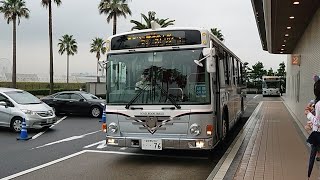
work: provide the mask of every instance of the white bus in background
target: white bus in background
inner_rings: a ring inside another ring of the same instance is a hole
[[[139,148],[146,150],[179,149],[197,149],[209,150],[214,148],[216,144],[226,136],[243,112],[243,99],[242,95],[243,81],[242,63],[238,57],[207,30],[198,28],[154,28],[145,30],[133,31],[112,36],[107,41],[107,61],[106,74],[107,80],[106,109],[106,142],[108,146]]]
[[[262,79],[262,95],[265,96],[280,96],[281,86],[281,78],[278,76],[263,76]]]

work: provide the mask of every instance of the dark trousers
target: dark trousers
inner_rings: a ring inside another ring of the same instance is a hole
[[[311,174],[314,164],[315,160],[315,158],[317,153],[318,147],[313,145],[311,145],[311,149],[309,161],[308,174],[309,179]]]

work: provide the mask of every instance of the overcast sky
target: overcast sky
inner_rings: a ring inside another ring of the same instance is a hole
[[[272,67],[275,71],[282,61],[286,62],[286,55],[272,55],[262,49],[252,7],[250,0],[142,0],[133,0],[128,4],[132,12],[132,16],[125,19],[120,17],[118,20],[117,33],[124,32],[131,30],[132,25],[129,21],[133,19],[141,21],[141,13],[147,14],[150,10],[157,12],[157,17],[175,19],[175,26],[192,27],[203,27],[209,29],[213,27],[220,29],[225,37],[225,45],[235,53],[243,61],[248,61],[250,67],[258,61],[262,61],[266,68]],[[112,23],[108,24],[104,15],[99,15],[97,6],[101,0],[62,0],[62,5],[58,8],[53,5],[53,34],[54,56],[54,66],[55,74],[66,74],[66,55],[59,55],[57,46],[58,40],[63,34],[72,34],[78,43],[78,54],[70,58],[70,72],[75,73],[86,72],[95,74],[96,70],[96,59],[94,54],[89,53],[90,45],[94,37],[100,37],[105,39],[112,34]],[[22,19],[20,24],[17,29],[17,73],[49,73],[49,67],[48,19],[48,11],[42,7],[39,0],[26,0],[26,4],[30,11],[30,19]],[[12,24],[8,25],[1,14],[0,21],[0,63],[2,58],[12,59]]]

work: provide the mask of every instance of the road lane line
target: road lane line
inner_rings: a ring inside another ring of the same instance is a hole
[[[141,156],[158,157],[176,158],[179,159],[197,159],[206,160],[209,158],[205,157],[200,157],[178,156],[161,155],[151,154],[136,153],[128,152],[112,151],[107,151],[91,150],[85,150],[86,152],[99,153],[111,154],[128,155]]]
[[[85,150],[83,151],[82,151],[69,155],[53,161],[40,165],[30,169],[28,169],[24,171],[8,176],[1,179],[0,180],[9,180],[29,173],[35,171],[49,166],[60,162],[74,157],[82,154],[86,152]]]
[[[159,157],[165,157],[183,159],[206,159],[208,158],[200,157],[190,157],[184,156],[176,157],[178,156],[159,155],[146,154],[138,153],[121,152],[113,151],[107,151],[89,150],[83,150],[75,153],[47,163],[31,168],[15,174],[5,177],[1,179],[0,180],[8,180],[13,179],[18,177],[41,169],[58,163],[66,160],[83,154],[88,152],[95,153],[116,154],[125,155],[127,155],[144,156]]]
[[[54,142],[48,143],[44,145],[33,148],[30,150],[37,149],[44,147],[49,146],[56,144],[63,143],[61,142],[66,142],[79,139],[84,138],[86,136],[100,132],[102,130],[97,130],[99,131],[96,131],[89,133],[77,136],[74,136],[70,137],[60,140]]]
[[[96,148],[98,149],[102,149],[106,147],[107,147],[106,141],[105,140]]]
[[[82,147],[86,149],[87,148],[89,148],[103,143],[105,140],[103,140],[98,142]]]
[[[257,95],[253,97],[254,99],[260,95]]]
[[[238,151],[246,135],[253,124],[253,120],[257,120],[257,116],[263,102],[260,102],[256,108],[253,112],[241,131],[239,133],[232,143],[223,156],[219,161],[208,177],[207,180],[222,180],[226,174]]]
[[[51,126],[49,127],[52,128],[53,127],[68,117],[66,116],[63,117]]]
[[[68,117],[66,116],[63,117],[55,123],[48,128],[51,128],[53,127],[62,121]],[[42,135],[43,134],[48,130],[46,128],[46,130],[35,135],[30,139],[35,139]]]

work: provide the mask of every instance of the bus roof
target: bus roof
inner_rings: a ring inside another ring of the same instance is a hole
[[[195,27],[167,27],[165,28],[151,29],[135,30],[122,33],[121,33],[114,35],[108,37],[107,39],[110,43],[112,38],[125,35],[129,35],[141,33],[154,32],[162,31],[179,30],[197,30],[201,32],[205,31],[208,34],[210,34],[210,38],[212,39],[227,51],[234,57],[239,61],[242,62],[240,58],[236,55],[228,48],[224,45],[222,41],[221,41],[207,29],[203,28]]]

